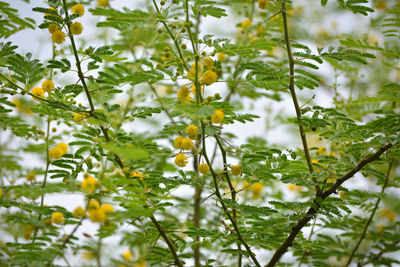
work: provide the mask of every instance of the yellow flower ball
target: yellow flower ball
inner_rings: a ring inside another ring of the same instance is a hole
[[[64,42],[66,37],[66,34],[63,32],[59,30],[57,30],[52,33],[52,41],[55,43],[60,44]]]
[[[258,182],[257,182],[250,186],[252,187],[250,188],[253,193],[252,198],[254,200],[259,198],[263,189],[263,187],[264,187],[262,183]]]
[[[86,215],[86,211],[85,210],[82,206],[80,206],[76,207],[73,211],[73,215],[74,217],[81,218],[85,216]]]
[[[198,168],[199,172],[203,174],[203,175],[208,173],[210,169],[208,165],[209,164],[203,163],[201,164],[200,164]]]
[[[204,72],[200,78],[200,83],[207,84],[205,85],[210,85],[217,81],[217,75],[214,71],[210,70],[208,70]]]
[[[263,10],[266,9],[267,9],[268,5],[268,0],[258,0],[258,7]]]
[[[3,193],[2,188],[0,188],[0,198],[1,198]]]
[[[208,58],[204,58],[203,61],[203,66],[208,69],[212,68],[213,67],[215,63],[211,58],[207,57]]]
[[[86,116],[78,113],[74,113],[73,116],[74,121],[78,123],[78,124],[82,123],[83,119],[84,120]]]
[[[26,177],[27,181],[32,181],[36,180],[36,175],[33,171],[32,173],[29,173]]]
[[[101,205],[100,209],[104,211],[103,212],[107,214],[107,213],[111,213],[114,212],[114,209],[112,205],[108,204],[105,204]]]
[[[184,167],[186,166],[188,162],[187,159],[188,159],[187,156],[182,153],[180,153],[176,156],[175,160],[175,164],[180,167]]]
[[[97,200],[93,199],[91,199],[88,204],[88,209],[98,209],[100,206],[99,202]]]
[[[133,257],[131,252],[128,250],[127,250],[122,253],[122,257],[125,261],[129,261],[132,260]]]
[[[214,123],[222,123],[224,119],[224,112],[221,110],[217,110],[214,112],[216,113],[211,116],[211,121]]]
[[[242,28],[245,29],[252,25],[252,21],[248,19],[247,19],[243,21],[241,25]]]
[[[95,222],[100,223],[105,221],[106,220],[106,216],[103,210],[99,209],[93,209],[89,210],[89,219],[93,222]]]
[[[179,90],[178,89],[177,95],[177,99],[182,103],[189,103],[191,98],[190,97],[190,92],[188,87],[184,86]]]
[[[60,143],[56,146],[58,147],[62,150],[64,154],[68,152],[68,145],[65,143]]]
[[[238,176],[242,174],[242,169],[240,165],[233,165],[231,168],[232,175]]]
[[[57,147],[54,148],[49,151],[49,157],[53,159],[59,159],[65,154],[64,152],[61,148],[57,146]]]
[[[107,7],[108,5],[108,0],[98,0],[98,6],[103,7]]]
[[[183,150],[188,150],[192,149],[194,145],[192,141],[190,139],[186,138],[185,137],[182,141],[181,146]]]
[[[186,128],[186,133],[187,133],[189,138],[194,140],[197,139],[198,131],[198,127],[192,124],[187,127]]]
[[[88,176],[82,181],[81,186],[82,190],[88,194],[90,194],[94,193],[99,184],[97,180],[93,177],[92,176]]]
[[[44,94],[45,93],[43,89],[40,87],[36,87],[32,89],[31,93],[36,96],[43,98],[45,97]],[[32,98],[35,100],[39,100],[39,98],[35,97]]]
[[[51,216],[51,222],[54,224],[62,224],[64,221],[64,217],[62,212],[60,212],[56,211],[58,212],[53,212]]]
[[[42,89],[47,92],[49,93],[54,90],[55,87],[53,82],[50,80],[45,80],[42,84]]]
[[[179,137],[175,138],[174,143],[174,147],[178,149],[182,149],[182,142],[185,138],[181,136],[177,136]]]
[[[85,11],[84,6],[80,4],[77,4],[71,7],[71,11],[73,14],[77,14],[81,17],[83,16]]]
[[[225,61],[227,56],[225,55],[227,54],[220,53],[216,55],[218,56],[217,57],[218,61],[223,62]]]
[[[70,25],[70,32],[74,35],[80,35],[82,33],[83,29],[83,27],[81,23],[77,22],[76,22]]]
[[[301,192],[302,188],[303,188],[302,186],[298,186],[294,184],[288,184],[287,186],[288,190],[297,192]]]
[[[53,24],[53,23],[49,25],[48,30],[50,34],[51,34],[57,30],[59,30],[59,26],[57,24]]]

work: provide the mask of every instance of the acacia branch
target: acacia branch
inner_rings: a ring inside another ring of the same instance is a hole
[[[227,182],[229,186],[231,194],[231,198],[233,202],[236,202],[236,189],[234,188],[230,178],[229,173],[227,168],[227,164],[226,151],[221,142],[216,134],[215,133],[214,137],[220,149],[223,161],[224,168],[224,172],[226,179]],[[242,258],[241,247],[240,242],[237,242],[238,252],[239,250],[238,257],[238,266],[242,266]],[[233,208],[232,211],[233,215],[233,219],[237,222],[237,212],[235,208]]]
[[[293,58],[290,41],[287,18],[286,9],[286,3],[282,1],[282,8],[281,10],[284,28],[284,33],[287,53],[288,55],[289,66],[290,78],[289,87],[295,109],[298,122],[299,129],[305,156],[309,170],[312,175],[313,171],[313,167],[309,150],[307,142],[306,135],[304,128],[301,123],[301,116],[302,118],[301,110],[297,98],[294,81],[294,64],[295,62]],[[320,194],[321,190],[320,186],[316,183],[318,182],[314,179],[313,180],[315,183],[315,187],[317,194]]]
[[[271,267],[275,265],[279,261],[281,257],[287,250],[292,244],[297,235],[301,230],[314,216],[318,211],[320,207],[321,202],[332,194],[335,193],[337,188],[344,182],[351,178],[355,174],[368,164],[379,159],[382,154],[393,146],[391,143],[390,143],[378,149],[378,151],[371,155],[366,157],[361,161],[352,169],[336,181],[334,185],[319,196],[315,199],[313,201],[316,206],[309,209],[302,219],[300,219],[292,229],[289,235],[286,239],[276,251],[269,262],[265,267]],[[318,197],[320,200],[316,201]]]
[[[350,256],[345,266],[346,267],[350,264],[353,258],[361,243],[365,237],[369,226],[370,225],[378,207],[380,203],[381,199],[381,197],[378,197],[376,201],[375,205],[371,214],[363,230],[363,232],[356,245],[352,251]],[[383,194],[387,186],[389,179],[391,170],[393,163],[394,160],[392,160],[389,164],[387,172],[385,181],[383,186],[382,187],[381,194]]]
[[[261,267],[261,266],[251,249],[250,247],[244,239],[241,233],[235,220],[228,210],[220,193],[216,174],[207,155],[206,149],[205,136],[205,125],[203,121],[201,121],[202,133],[202,138],[203,142],[202,153],[206,161],[209,166],[212,176],[216,195],[222,207],[225,214],[226,214],[234,228],[234,229],[239,240],[244,246],[249,255],[257,267]]]

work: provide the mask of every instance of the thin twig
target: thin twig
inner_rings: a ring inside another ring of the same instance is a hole
[[[324,200],[332,194],[336,192],[337,188],[343,183],[352,177],[365,166],[370,163],[374,161],[378,160],[381,155],[393,146],[391,143],[390,143],[378,149],[378,151],[371,155],[366,157],[361,161],[352,169],[336,181],[336,183],[330,188],[324,192],[318,197],[318,196],[314,200],[315,208],[311,207],[303,217],[296,224],[292,229],[289,235],[281,245],[275,252],[266,267],[271,267],[275,265],[279,261],[281,257],[287,250],[292,244],[297,235],[301,230],[315,215],[318,211],[322,201]],[[319,201],[316,200],[319,199]]]
[[[288,24],[286,10],[286,3],[282,1],[282,14],[284,29],[285,40],[287,53],[288,57],[289,65],[290,78],[289,87],[296,112],[301,139],[303,146],[305,156],[309,170],[312,175],[313,171],[313,167],[309,150],[307,142],[306,135],[304,128],[301,123],[301,119],[302,115],[301,113],[301,109],[298,102],[296,93],[295,89],[294,76],[294,61],[291,48],[289,33],[288,28]],[[315,184],[315,189],[318,196],[321,192],[321,189],[316,180],[314,178],[313,180]]]
[[[218,184],[217,179],[217,175],[215,172],[207,155],[206,149],[205,136],[205,125],[203,121],[201,121],[202,135],[203,142],[202,153],[206,161],[209,166],[212,176],[214,184],[215,190],[216,195],[225,213],[229,219],[233,226],[237,236],[240,241],[244,246],[249,255],[257,267],[261,267],[261,266],[251,249],[250,247],[244,239],[240,231],[236,222],[230,213],[224,202],[224,201],[220,193]]]
[[[345,267],[349,266],[351,262],[361,243],[365,237],[367,232],[368,228],[370,225],[378,207],[380,203],[381,199],[380,195],[376,201],[375,205],[369,218],[367,222],[364,227],[363,232],[358,241],[355,247],[354,247],[346,264]],[[383,194],[387,186],[390,176],[391,169],[394,161],[393,159],[389,164],[386,176],[386,178],[381,190],[381,194]]]

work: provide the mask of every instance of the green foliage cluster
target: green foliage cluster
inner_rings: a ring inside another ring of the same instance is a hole
[[[0,266],[345,266],[392,266],[399,264],[400,236],[399,204],[400,116],[399,112],[400,92],[400,2],[396,0],[297,1],[283,0],[150,0],[138,9],[117,9],[107,0],[92,1],[50,0],[31,9],[42,16],[40,21],[20,17],[13,6],[0,0],[0,221]],[[322,12],[341,17],[353,12],[356,19],[363,18],[370,32],[367,37],[357,30],[352,34],[344,34],[322,28],[313,30],[310,16]],[[25,54],[8,38],[27,28],[37,29],[53,47],[44,60],[37,59],[31,51]],[[243,139],[243,125],[266,118],[276,124],[283,124],[287,135],[296,136],[296,145],[282,145],[261,132]],[[227,18],[235,27],[235,33],[223,38],[207,31],[203,25],[211,20],[222,30]],[[83,24],[81,16],[92,16],[97,32],[103,32],[95,44],[87,45],[91,38],[84,33],[90,25]],[[294,116],[267,109],[265,114],[247,107],[265,102],[283,105]],[[334,95],[324,106],[305,96],[314,94]],[[48,200],[52,197],[64,198],[64,205],[54,205]],[[81,202],[79,210],[68,202]],[[74,31],[82,22],[83,33]],[[118,247],[107,242],[117,239]]]

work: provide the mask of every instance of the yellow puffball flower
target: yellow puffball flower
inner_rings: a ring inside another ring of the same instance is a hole
[[[250,188],[253,193],[252,198],[254,200],[259,198],[263,189],[263,187],[264,187],[262,183],[258,182],[257,182],[250,186],[252,187]]]
[[[242,169],[240,165],[233,165],[231,168],[232,175],[238,176],[242,174]]]
[[[128,250],[127,250],[122,253],[122,257],[125,261],[129,261],[132,260],[133,257],[131,252]]]
[[[87,116],[78,113],[74,113],[73,116],[74,121],[78,123],[82,123],[82,122],[85,118]]]
[[[182,103],[189,103],[190,101],[190,92],[188,87],[184,86],[178,90],[177,95],[178,100]]]
[[[241,25],[242,28],[245,29],[252,25],[252,21],[248,19],[247,19],[243,21]]]
[[[304,188],[302,186],[298,186],[294,184],[288,184],[287,186],[288,190],[298,192],[302,192],[300,191]]]
[[[53,212],[51,216],[51,222],[54,224],[62,224],[64,221],[64,217],[62,212],[60,212],[56,211],[58,212]]]
[[[33,173],[29,173],[26,177],[27,181],[32,181],[36,180],[36,174],[32,172]]]
[[[101,205],[100,209],[105,213],[110,213],[114,212],[114,209],[112,205],[108,204],[104,204],[102,205]]]
[[[42,89],[47,92],[49,93],[54,90],[55,87],[53,82],[50,80],[45,80],[42,84]]]
[[[197,139],[198,131],[198,127],[192,124],[187,127],[186,128],[186,133],[187,133],[189,138],[194,140]]]
[[[199,172],[203,174],[203,175],[208,173],[210,169],[208,165],[209,164],[203,163],[201,164],[200,164],[198,168]]]
[[[174,147],[178,149],[182,149],[182,142],[185,138],[181,136],[177,136],[179,137],[175,138],[174,143]]]
[[[100,206],[99,202],[97,200],[93,199],[91,199],[88,204],[88,209],[98,209]]]
[[[326,152],[326,148],[324,147],[319,147],[317,151],[316,152],[317,155],[324,155]]]
[[[80,35],[82,33],[83,29],[83,27],[81,23],[77,22],[74,23],[70,25],[70,30],[71,34],[76,35]]]
[[[62,150],[64,154],[68,152],[68,145],[65,143],[60,143],[56,146],[58,147]]]
[[[224,112],[221,110],[217,110],[214,112],[216,113],[211,116],[211,121],[214,123],[222,123],[224,119]]]
[[[86,211],[85,210],[82,206],[80,206],[76,207],[73,211],[73,215],[74,217],[81,218],[85,216],[86,215]]]
[[[258,0],[258,7],[263,10],[266,9],[267,9],[268,4],[268,0]]]
[[[32,89],[31,93],[36,96],[43,98],[45,97],[44,94],[45,93],[43,89],[40,87],[36,87]],[[32,97],[34,98],[33,99],[38,100],[40,99],[36,97]]]
[[[57,30],[59,30],[59,26],[57,24],[53,24],[53,23],[49,25],[48,30],[50,34],[51,34]]]
[[[192,149],[194,145],[192,141],[190,139],[186,138],[185,137],[182,141],[181,146],[183,150],[188,150]]]
[[[107,7],[108,5],[108,0],[98,0],[98,6],[103,7]]]
[[[95,209],[93,209],[89,210],[89,219],[93,222],[95,222],[100,223],[105,221],[106,220],[106,216],[103,210],[99,208]]]
[[[49,157],[53,159],[59,159],[65,154],[64,152],[61,148],[57,146],[57,147],[54,148],[49,151]]]
[[[227,54],[220,53],[216,55],[218,56],[217,57],[218,61],[223,62],[225,61],[227,56],[225,55]]]
[[[200,83],[207,84],[205,85],[210,85],[217,81],[217,75],[214,71],[210,70],[208,70],[204,72],[200,78]]]
[[[212,58],[206,57],[208,58],[204,58],[203,61],[203,65],[208,69],[209,69],[213,67],[215,63],[214,60],[210,59]]]
[[[2,188],[0,188],[0,199],[2,196],[2,192],[3,194]]]
[[[77,4],[71,7],[71,12],[74,14],[78,14],[80,18],[81,17],[83,16],[85,11],[84,6],[80,4]]]
[[[379,213],[381,216],[382,217],[387,218],[389,222],[394,222],[397,216],[396,212],[392,210],[385,208],[384,208],[380,210]]]
[[[175,160],[175,164],[180,167],[185,167],[188,162],[187,159],[188,159],[187,156],[182,153],[180,153],[176,156]]]
[[[97,180],[93,177],[89,175],[90,176],[85,177],[81,184],[81,186],[82,190],[88,194],[90,194],[94,193],[99,184]]]
[[[59,30],[57,30],[52,33],[52,41],[55,43],[60,44],[64,42],[65,40],[66,34],[63,32]]]

